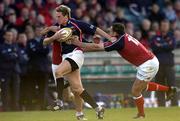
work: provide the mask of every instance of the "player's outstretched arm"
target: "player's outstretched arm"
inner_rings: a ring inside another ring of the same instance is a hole
[[[113,41],[114,38],[101,29],[97,27],[96,32],[96,34],[100,35],[105,38],[109,40],[109,41]]]
[[[71,43],[72,44],[73,44],[80,47],[81,48],[85,51],[104,51],[104,47],[103,43],[95,44],[97,43],[88,43],[80,42],[78,37],[76,36],[72,38]]]

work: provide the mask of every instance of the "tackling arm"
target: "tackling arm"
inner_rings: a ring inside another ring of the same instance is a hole
[[[96,32],[96,34],[100,35],[105,38],[109,40],[109,41],[113,41],[113,37],[112,37],[104,31],[101,29],[97,27]]]
[[[75,37],[71,40],[71,44],[73,44],[80,47],[81,48],[85,51],[104,51],[104,44],[102,43],[97,44],[95,43],[88,43],[80,42],[78,38],[79,37]]]

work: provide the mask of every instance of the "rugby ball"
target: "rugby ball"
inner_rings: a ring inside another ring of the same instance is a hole
[[[62,37],[58,39],[58,41],[63,42],[67,41],[72,35],[72,29],[70,28],[63,28],[61,29],[57,32],[64,35]]]

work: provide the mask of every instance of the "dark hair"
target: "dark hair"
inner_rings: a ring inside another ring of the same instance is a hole
[[[118,23],[114,23],[112,26],[112,30],[117,33],[117,34],[122,35],[125,33],[125,28],[124,24]]]
[[[66,17],[71,18],[71,9],[67,6],[63,5],[59,5],[61,6],[56,7],[56,11],[59,12],[61,12],[63,16],[68,16]]]

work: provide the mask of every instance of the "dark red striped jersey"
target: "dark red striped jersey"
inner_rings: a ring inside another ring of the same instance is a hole
[[[52,46],[52,64],[59,65],[62,61],[62,48],[61,43],[57,41],[53,41]],[[53,36],[53,35],[56,33],[51,31],[49,32],[48,32],[46,36],[49,37]],[[59,24],[57,23],[53,26],[59,26]]]
[[[54,41],[52,47],[52,64],[59,65],[62,61],[62,53],[61,55],[62,51],[61,43],[57,41]]]
[[[136,66],[138,66],[142,64],[148,60],[152,59],[154,56],[154,54],[150,51],[145,48],[140,42],[131,36],[125,33],[124,35],[123,35],[114,42],[105,42],[104,45],[105,51],[112,51],[116,50],[123,58],[131,63]]]

